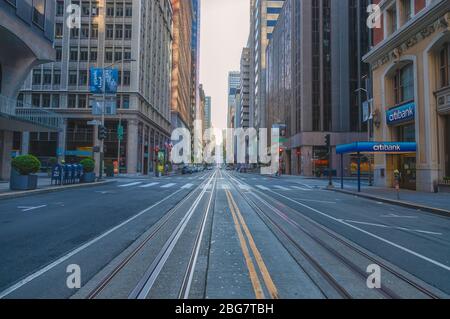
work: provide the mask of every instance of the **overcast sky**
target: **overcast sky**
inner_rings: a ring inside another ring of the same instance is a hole
[[[243,48],[247,43],[249,33],[250,15],[249,11],[250,7],[250,0],[201,0],[202,4],[201,9],[201,44],[200,81],[204,86],[205,94],[212,97],[212,118],[213,126],[219,128],[226,128],[227,94],[228,82],[227,84],[228,71],[239,71],[241,53]]]

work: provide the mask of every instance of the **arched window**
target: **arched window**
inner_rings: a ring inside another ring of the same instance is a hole
[[[443,88],[449,86],[450,84],[450,43],[445,43],[441,50],[440,49],[439,58],[439,82],[440,88]]]
[[[413,64],[411,63],[405,66],[404,66],[396,71],[393,79],[394,81],[394,86],[395,104],[400,104],[405,102],[414,100],[414,75]]]

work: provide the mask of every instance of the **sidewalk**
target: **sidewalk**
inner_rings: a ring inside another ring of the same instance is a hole
[[[339,192],[387,203],[429,212],[445,216],[450,217],[450,194],[446,193],[428,193],[403,189],[400,190],[400,199],[397,199],[397,194],[394,188],[372,187],[367,185],[367,180],[363,181],[361,190],[361,194],[357,192],[357,182],[353,179],[346,179],[344,183],[344,189],[340,189],[340,182],[337,178],[333,180],[334,187],[332,191]],[[283,176],[282,178],[303,180],[304,181],[310,180],[323,181],[324,183],[323,187],[326,187],[327,180],[319,178],[306,178],[298,176]]]
[[[0,181],[0,199],[7,199],[23,197],[30,195],[54,192],[70,189],[76,188],[97,186],[107,184],[113,182],[113,180],[105,180],[105,181],[86,184],[72,184],[59,186],[55,185],[51,185],[51,179],[45,174],[38,174],[38,188],[34,190],[26,191],[16,191],[10,190],[9,186],[9,182]]]

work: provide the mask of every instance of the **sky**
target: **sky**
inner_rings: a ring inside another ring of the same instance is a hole
[[[212,122],[214,127],[219,128],[226,128],[228,77],[228,71],[239,71],[240,67],[240,58],[243,48],[246,46],[249,34],[250,22],[250,0],[201,0],[201,18],[200,51],[200,81],[203,85],[207,96],[211,96],[212,100]]]

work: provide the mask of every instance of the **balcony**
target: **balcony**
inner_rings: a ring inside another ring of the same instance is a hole
[[[15,100],[2,95],[0,95],[0,127],[3,129],[13,131],[59,131],[63,129],[64,122],[63,121],[63,117],[53,112],[40,108],[33,107],[32,105]]]
[[[441,89],[436,92],[435,92],[437,103],[437,110],[439,114],[443,115],[450,114],[450,85],[446,87]]]

